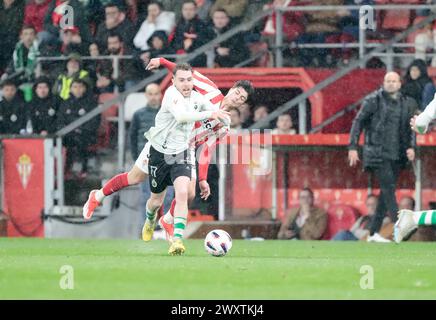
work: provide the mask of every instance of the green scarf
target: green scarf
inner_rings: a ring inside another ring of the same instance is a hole
[[[36,65],[36,59],[39,54],[38,47],[38,42],[39,41],[35,40],[32,45],[29,49],[27,57],[27,63],[28,64],[24,65],[24,46],[22,41],[18,42],[13,53],[13,58],[14,68],[16,72],[24,70],[26,77],[30,77],[33,73],[35,69]]]

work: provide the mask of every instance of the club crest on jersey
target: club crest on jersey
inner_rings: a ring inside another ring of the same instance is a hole
[[[22,185],[24,189],[26,189],[30,179],[31,171],[32,173],[33,163],[31,162],[31,158],[26,154],[24,154],[19,157],[18,162],[17,164],[16,164],[20,179]]]

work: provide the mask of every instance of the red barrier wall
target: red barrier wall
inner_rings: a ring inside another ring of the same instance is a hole
[[[9,218],[7,229],[7,235],[10,237],[21,237],[25,236],[44,237],[44,229],[41,214],[44,207],[44,139],[5,139],[1,141],[4,151],[4,208]]]

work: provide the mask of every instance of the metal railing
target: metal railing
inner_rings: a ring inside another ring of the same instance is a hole
[[[296,11],[310,12],[311,11],[328,11],[351,10],[355,10],[359,11],[363,6],[352,5],[348,6],[340,6],[327,5],[323,6],[293,6],[284,8],[282,7],[274,8],[273,11],[275,11],[277,19],[276,22],[276,33],[274,50],[275,48],[275,63],[276,67],[283,67],[283,45],[284,41],[283,32],[283,15],[285,12]],[[421,10],[425,9],[436,10],[436,5],[424,5],[402,4],[376,5],[369,6],[374,10]],[[364,28],[359,28],[359,37],[358,41],[359,57],[361,60],[366,53],[366,49],[373,46],[368,44],[366,41],[366,34]],[[328,46],[322,46],[322,48],[328,48]]]

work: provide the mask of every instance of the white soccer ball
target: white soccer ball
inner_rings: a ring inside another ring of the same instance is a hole
[[[207,252],[213,256],[220,257],[226,255],[230,250],[232,246],[232,239],[228,233],[223,230],[217,229],[209,232],[206,236],[204,242],[204,246]]]

